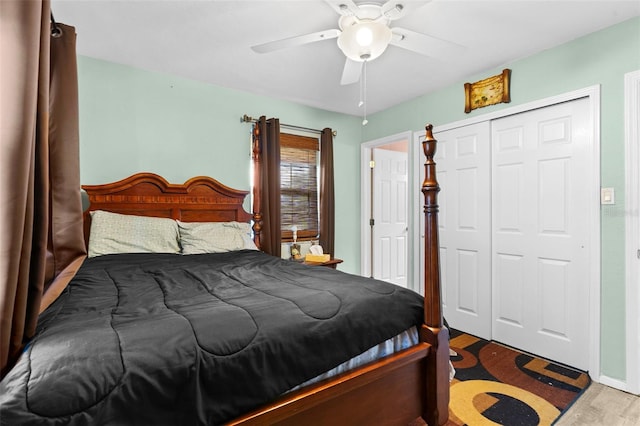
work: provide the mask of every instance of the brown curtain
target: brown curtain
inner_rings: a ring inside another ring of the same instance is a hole
[[[333,134],[331,128],[324,128],[321,135],[320,148],[320,229],[319,242],[322,247],[324,252],[335,256],[335,207],[334,184],[333,147]]]
[[[262,225],[260,243],[263,252],[279,257],[281,256],[281,219],[280,166],[280,128],[279,119],[275,118],[266,119],[264,115],[257,121],[261,158],[261,168],[260,173]]]
[[[86,257],[86,252],[83,233],[82,203],[80,189],[78,89],[75,28],[67,25],[57,24],[61,35],[51,38],[50,89],[49,116],[49,178],[50,188],[48,196],[50,204],[47,255],[47,272],[41,311],[53,301],[66,286]]]
[[[4,236],[0,251],[0,364],[3,377],[18,357],[25,342],[34,334],[39,312],[58,296],[84,259],[85,251],[82,236],[82,214],[80,197],[76,61],[74,28],[59,24],[59,36],[51,37],[49,0],[2,0],[0,4],[0,94],[0,121],[0,235]]]

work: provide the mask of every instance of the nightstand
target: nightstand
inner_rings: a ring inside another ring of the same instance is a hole
[[[334,258],[324,262],[306,262],[308,261],[301,262],[305,265],[312,266],[322,266],[329,267],[333,269],[336,269],[338,264],[342,263],[343,261],[342,259]]]

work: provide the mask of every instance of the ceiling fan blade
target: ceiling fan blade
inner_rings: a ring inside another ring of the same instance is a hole
[[[319,41],[337,38],[340,33],[339,29],[331,29],[308,34],[265,43],[263,44],[252,46],[251,49],[258,53],[266,53],[278,50],[302,45]]]
[[[394,20],[399,19],[403,17],[426,4],[432,0],[412,0],[408,1],[396,0],[389,0],[381,6],[381,12],[383,16],[390,20]]]
[[[330,5],[336,12],[342,16],[356,16],[359,10],[358,6],[351,0],[326,0],[324,1]]]
[[[360,79],[364,62],[355,61],[348,58],[346,60],[341,80],[341,85],[347,85],[357,83]]]
[[[461,54],[466,48],[455,43],[403,28],[394,27],[392,30],[392,38],[389,44],[427,56],[437,58],[446,58]]]

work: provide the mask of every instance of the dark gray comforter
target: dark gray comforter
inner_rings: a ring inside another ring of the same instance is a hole
[[[27,347],[19,362],[0,384],[0,422],[4,425],[42,424],[141,425],[176,425],[219,424],[270,401],[291,388],[422,322],[423,300],[418,294],[384,282],[348,274],[322,267],[310,267],[276,258],[256,251],[241,252],[182,256],[169,254],[119,254],[88,259],[63,294],[40,318],[37,334]]]

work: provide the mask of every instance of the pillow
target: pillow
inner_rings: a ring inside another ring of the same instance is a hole
[[[218,253],[245,249],[254,250],[258,250],[251,237],[251,228],[249,223],[231,222],[178,222],[180,237],[180,243],[183,254],[214,253]]]
[[[97,210],[91,212],[91,224],[88,249],[88,257],[92,257],[109,254],[141,252],[162,253],[180,253],[178,225],[175,220],[171,219],[120,214]]]

